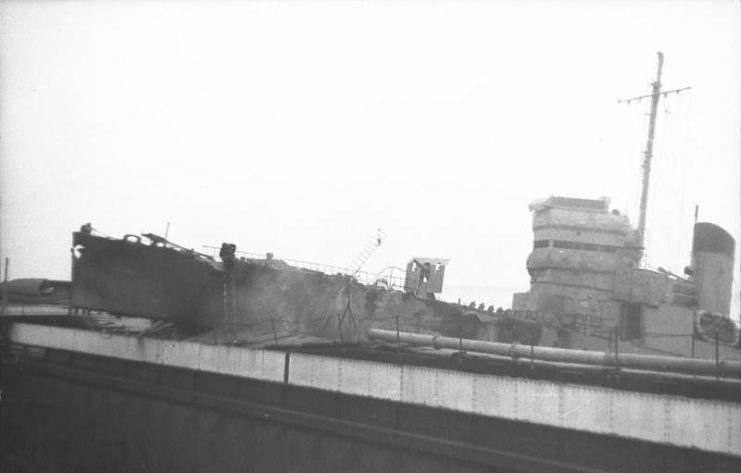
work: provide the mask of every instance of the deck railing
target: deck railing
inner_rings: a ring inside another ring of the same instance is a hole
[[[358,271],[351,268],[324,264],[274,256],[273,259],[284,262],[291,266],[312,271],[316,271],[331,275],[338,274],[354,276],[360,283],[371,285],[384,281],[389,289],[393,289],[402,290],[404,286],[404,280],[405,276],[404,272],[401,268],[389,267],[377,273],[365,271]],[[242,251],[235,251],[236,258],[265,260],[268,255]],[[210,256],[218,257],[220,249],[219,247],[204,245],[204,248]]]

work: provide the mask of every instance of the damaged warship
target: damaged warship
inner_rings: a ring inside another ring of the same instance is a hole
[[[650,94],[625,101],[651,99],[649,131],[643,163],[643,179],[639,223],[636,229],[616,210],[611,210],[609,198],[591,199],[553,196],[532,203],[534,241],[526,266],[532,281],[529,292],[514,294],[511,309],[494,311],[492,306],[452,303],[440,300],[447,260],[438,258],[412,258],[406,267],[404,281],[398,284],[392,276],[379,274],[360,282],[357,268],[346,270],[298,264],[276,258],[236,252],[236,244],[223,243],[217,257],[182,247],[156,234],[126,235],[120,240],[97,235],[89,223],[73,234],[70,310],[97,311],[119,316],[138,317],[191,328],[198,334],[207,333],[213,341],[251,345],[295,341],[308,338],[344,342],[366,341],[371,328],[566,349],[609,351],[647,355],[737,359],[740,353],[738,328],[730,317],[735,241],[727,231],[709,222],[695,222],[691,260],[683,277],[662,269],[646,269],[642,261],[651,163],[657,106],[662,95],[687,89],[661,90],[663,54],[659,52],[657,76]]]
[[[155,235],[127,235],[120,239],[96,235],[89,224],[73,234],[72,281],[18,280],[3,284],[2,377],[3,453],[14,471],[106,471],[123,464],[133,471],[379,471],[420,471],[433,464],[440,471],[653,471],[735,471],[739,464],[741,366],[737,329],[725,313],[734,242],[726,232],[706,222],[696,224],[693,259],[686,278],[638,268],[633,234],[625,218],[608,211],[608,201],[553,197],[534,203],[535,244],[527,264],[533,280],[529,293],[515,294],[515,309],[491,311],[440,300],[446,259],[413,258],[407,266],[403,289],[383,278],[369,285],[358,281],[357,274],[327,273],[290,264],[268,254],[262,259],[240,255],[233,244],[222,244],[219,259],[182,247]],[[49,470],[33,465],[35,457],[52,466]]]
[[[73,235],[72,285],[70,303],[72,308],[105,312],[109,314],[169,321],[210,333],[221,341],[246,344],[310,337],[344,342],[364,340],[370,327],[480,339],[482,326],[491,327],[497,339],[540,335],[537,323],[507,317],[504,313],[440,301],[434,296],[442,291],[446,260],[438,258],[413,258],[407,265],[403,291],[389,283],[389,278],[378,277],[371,284],[364,284],[350,271],[333,274],[292,265],[269,254],[262,258],[240,256],[234,244],[225,243],[220,247],[219,258],[184,248],[154,234],[130,235],[115,239],[94,235],[87,225]]]
[[[496,310],[440,300],[447,260],[439,258],[413,258],[407,265],[402,289],[380,274],[372,284],[361,283],[351,272],[333,274],[292,265],[269,254],[262,258],[240,256],[234,244],[223,243],[218,258],[184,248],[155,234],[126,235],[121,240],[95,235],[88,224],[73,234],[71,308],[171,322],[194,329],[221,343],[261,345],[319,340],[338,342],[366,342],[370,328],[488,341],[572,349],[705,358],[740,358],[738,326],[729,318],[735,242],[728,232],[713,224],[701,221],[694,226],[692,257],[684,278],[662,269],[654,271],[640,267],[640,250],[636,242],[636,232],[626,217],[609,208],[609,199],[579,199],[554,196],[532,203],[534,239],[533,250],[526,261],[532,284],[529,292],[514,294],[512,309]]]
[[[740,345],[737,325],[729,318],[735,242],[726,230],[707,222],[695,223],[691,260],[683,276],[641,266],[644,217],[637,230],[606,200],[554,196],[532,203],[534,242],[526,265],[532,281],[528,292],[515,294],[511,310],[441,301],[447,259],[411,258],[401,284],[385,273],[361,282],[357,269],[339,271],[238,252],[234,243],[221,244],[218,257],[188,249],[155,234],[126,235],[119,239],[99,235],[88,223],[72,234],[72,282],[32,279],[6,281],[2,287],[0,407],[3,471],[256,471],[483,471],[532,472],[737,471],[741,464]]]

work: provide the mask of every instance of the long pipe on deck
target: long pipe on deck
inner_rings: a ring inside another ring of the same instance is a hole
[[[629,354],[620,353],[619,355],[599,352],[512,344],[445,337],[393,331],[371,328],[368,333],[371,339],[402,343],[436,348],[461,349],[472,352],[487,353],[525,359],[532,357],[539,360],[613,367],[617,365],[624,368],[652,371],[660,371],[709,376],[720,376],[741,378],[741,362],[728,360],[712,360]]]

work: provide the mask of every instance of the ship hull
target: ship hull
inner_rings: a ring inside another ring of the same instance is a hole
[[[372,327],[476,338],[482,329],[478,313],[459,305],[417,297],[412,294],[359,283],[351,276],[340,274],[332,275],[290,266],[278,260],[235,259],[224,262],[190,251],[146,243],[130,236],[120,240],[77,232],[73,235],[73,245],[79,255],[73,259],[71,305],[75,308],[108,312],[113,314],[164,320],[210,329],[228,331],[232,338],[248,340],[265,336],[280,338],[294,335],[313,336],[345,341],[362,339],[368,328]],[[496,324],[489,324],[487,337],[496,336]]]

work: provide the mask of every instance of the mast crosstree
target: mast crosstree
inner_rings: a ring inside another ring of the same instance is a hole
[[[662,52],[657,52],[658,60],[656,80],[652,84],[652,90],[651,94],[629,98],[629,99],[618,100],[618,103],[625,103],[629,104],[634,101],[639,102],[645,99],[651,98],[651,104],[648,134],[642,167],[643,172],[641,197],[640,202],[638,232],[638,245],[643,255],[646,221],[650,176],[654,142],[656,119],[659,101],[661,96],[665,97],[672,93],[679,93],[690,89],[690,87],[661,91],[661,79],[664,57]]]

